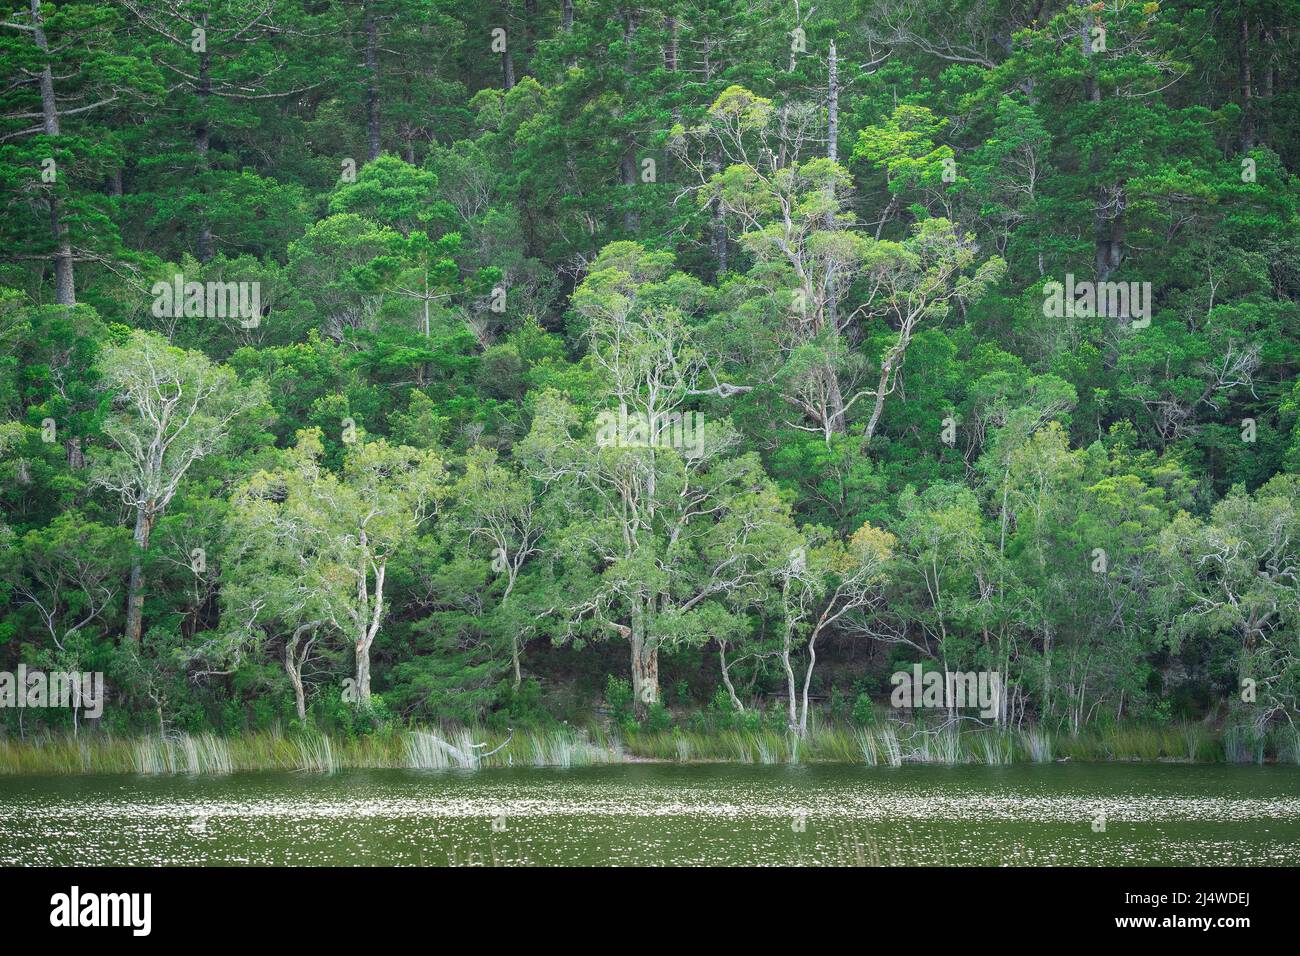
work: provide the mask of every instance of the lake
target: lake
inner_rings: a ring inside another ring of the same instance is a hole
[[[634,764],[567,769],[496,769],[476,771],[346,771],[331,775],[267,772],[187,777],[108,776],[0,777],[0,865],[551,865],[620,864],[657,865],[1295,865],[1300,858],[1300,767],[1070,763],[1045,765],[872,767],[841,765]]]

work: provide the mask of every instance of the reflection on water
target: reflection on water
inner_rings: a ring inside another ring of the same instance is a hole
[[[631,765],[565,770],[522,769],[461,772],[355,771],[329,776],[271,773],[186,778],[126,776],[0,779],[0,864],[127,865],[175,864],[546,865],[550,864],[981,865],[1106,864],[1294,865],[1300,857],[1300,768],[1157,765],[1084,765],[874,768],[854,766]]]

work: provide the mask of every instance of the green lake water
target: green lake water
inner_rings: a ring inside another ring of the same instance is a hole
[[[1069,763],[1045,765],[874,768],[844,765],[771,766],[638,764],[568,769],[503,769],[472,772],[346,771],[335,774],[247,773],[210,777],[83,776],[79,777],[0,777],[0,865],[607,865],[919,865],[1300,865],[1300,766],[1259,767]]]

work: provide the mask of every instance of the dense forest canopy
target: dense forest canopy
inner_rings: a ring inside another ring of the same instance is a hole
[[[743,0],[8,0],[0,27],[0,666],[105,672],[110,700],[99,723],[113,729],[238,729],[296,722],[359,729],[395,722],[583,720],[602,699],[634,721],[661,727],[702,706],[807,731],[810,718],[866,713],[897,670],[998,671],[1010,689],[992,720],[1076,729],[1108,720],[1241,719],[1259,729],[1294,721],[1300,708],[1300,341],[1300,6],[1289,0]],[[2,711],[6,726],[72,726],[70,713]]]

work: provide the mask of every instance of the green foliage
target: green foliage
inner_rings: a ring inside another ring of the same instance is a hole
[[[855,698],[852,710],[852,720],[854,724],[864,727],[874,726],[876,722],[876,716],[873,702],[869,694],[861,693]]]
[[[802,6],[722,0],[636,12],[610,0],[578,4],[568,24],[557,6],[452,4],[449,0],[109,2],[11,4],[0,37],[0,245],[0,667],[93,668],[108,674],[111,701],[98,730],[192,735],[130,756],[154,766],[225,765],[212,731],[261,734],[231,759],[324,767],[363,737],[375,760],[407,760],[406,724],[537,729],[502,753],[537,762],[611,759],[603,741],[554,724],[587,720],[602,697],[630,744],[673,760],[697,759],[717,746],[739,758],[947,759],[954,739],[929,728],[901,738],[875,716],[898,669],[998,671],[1013,690],[976,759],[1068,754],[1286,759],[1300,702],[1295,542],[1300,539],[1300,221],[1297,11],[1286,4],[1053,4],[1036,10],[968,1]],[[1048,308],[1048,291],[1065,280],[1150,288],[1142,316]],[[208,307],[207,288],[255,282],[261,311],[255,319]],[[157,308],[155,288],[181,278],[205,291],[188,315]],[[829,142],[830,42],[837,50],[836,141]],[[54,710],[23,719],[64,732],[74,716]],[[486,37],[505,23],[509,50],[485,53]],[[818,733],[823,717],[856,728]]]

